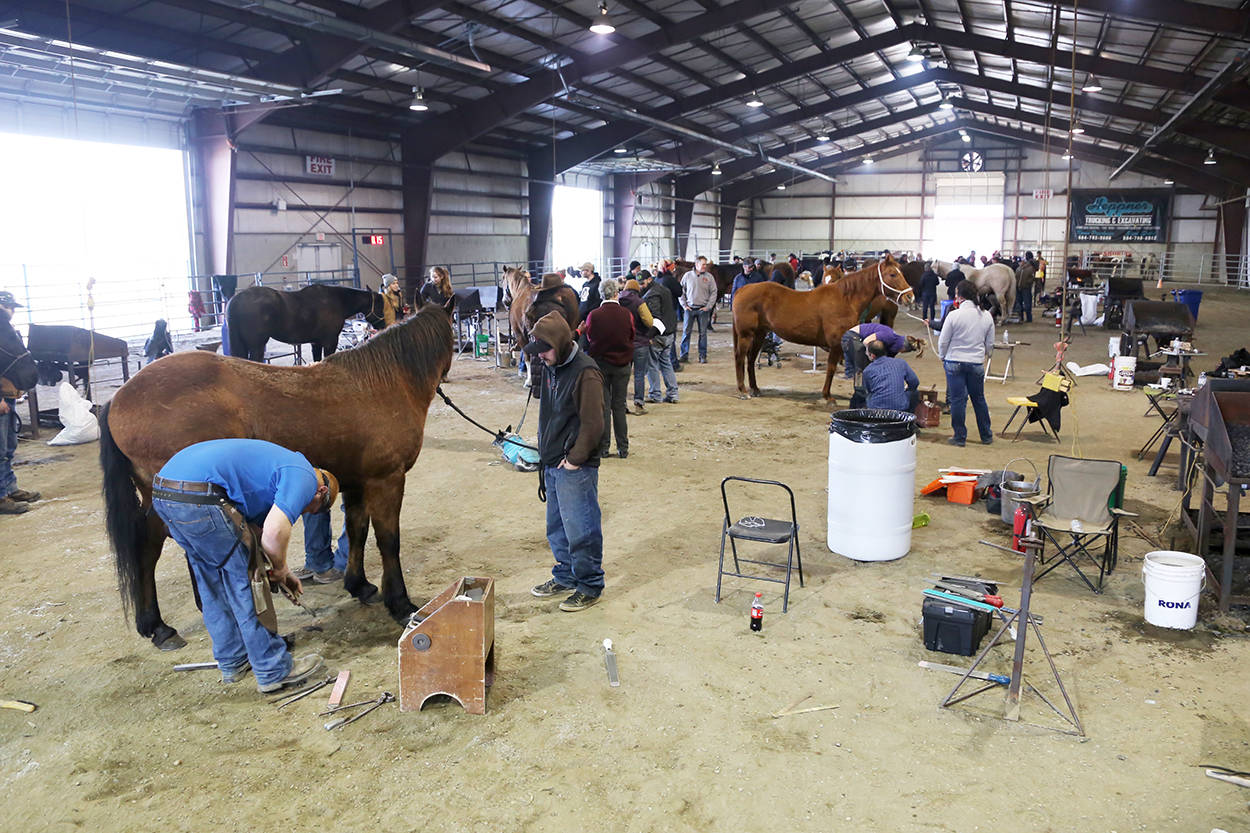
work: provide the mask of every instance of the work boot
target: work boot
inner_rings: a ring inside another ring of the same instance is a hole
[[[17,515],[29,511],[30,506],[26,503],[14,500],[8,497],[0,498],[0,515]]]
[[[310,575],[311,583],[319,585],[328,585],[342,582],[344,577],[344,572],[336,568],[332,567],[324,571]]]
[[[39,501],[41,497],[41,493],[20,489],[14,489],[8,496],[11,500],[31,503]]]
[[[306,681],[323,667],[323,662],[321,656],[314,654],[309,654],[294,661],[291,669],[283,679],[265,684],[258,684],[258,690],[263,693],[273,693],[288,687],[298,686]]]
[[[221,682],[225,684],[232,684],[237,682],[243,678],[251,668],[250,663],[246,658],[240,665],[230,669],[221,669],[222,676]]]

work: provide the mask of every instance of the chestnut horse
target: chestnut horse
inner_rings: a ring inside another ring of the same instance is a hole
[[[822,396],[828,400],[835,366],[842,357],[841,336],[860,321],[862,314],[876,298],[886,297],[904,301],[914,294],[895,259],[889,255],[884,261],[848,274],[836,283],[818,286],[809,292],[793,290],[772,282],[747,285],[738,290],[733,307],[735,364],[739,392],[746,395],[748,390],[744,383],[744,370],[749,376],[751,396],[760,394],[755,375],[755,363],[770,330],[786,341],[821,347],[830,351]]]
[[[427,411],[453,356],[453,334],[447,309],[428,303],[416,315],[383,331],[359,347],[328,356],[324,361],[305,367],[270,366],[198,351],[178,352],[144,368],[119,389],[100,417],[100,452],[108,534],[112,542],[124,605],[133,610],[138,632],[166,651],[186,644],[161,618],[153,573],[168,531],[151,508],[151,479],[174,453],[194,443],[221,438],[261,438],[298,452],[339,478],[351,551],[343,586],[361,602],[377,601],[378,588],[367,581],[363,569],[364,546],[370,521],[382,556],[382,600],[397,621],[417,610],[408,599],[399,557],[399,516],[406,476],[421,451]]]
[[[532,323],[544,314],[557,308],[561,310],[571,330],[575,330],[580,323],[579,316],[580,298],[576,290],[566,285],[557,290],[553,299],[558,306],[550,305],[539,308],[533,308],[539,288],[532,283],[528,271],[518,267],[506,267],[503,274],[503,299],[509,314],[515,349],[522,350],[529,341],[529,335]],[[532,374],[533,364],[527,362],[527,366]]]
[[[345,319],[361,313],[371,325],[379,329],[385,326],[383,314],[384,300],[380,294],[361,289],[315,284],[295,291],[279,291],[269,287],[253,286],[243,289],[232,297],[226,308],[230,355],[263,363],[268,340],[272,338],[292,345],[310,343],[313,361],[336,352]]]

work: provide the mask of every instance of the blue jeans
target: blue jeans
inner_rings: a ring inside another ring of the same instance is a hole
[[[341,570],[345,570],[349,552],[349,545],[346,524],[346,507],[340,503],[344,519],[342,531],[335,548],[331,551],[331,539],[332,531],[331,516],[329,512],[303,514],[305,553],[304,567],[316,573],[324,572],[332,567]]]
[[[660,384],[662,378],[665,388],[664,399],[675,403],[678,399],[678,385],[672,362],[671,353],[675,348],[676,339],[675,334],[666,334],[652,339],[650,350],[650,362],[647,373],[649,388],[648,398],[652,401],[659,401],[661,397]]]
[[[1031,286],[1026,289],[1018,292],[1016,303],[1016,308],[1020,311],[1022,320],[1028,323],[1032,323],[1032,308],[1033,302]]]
[[[651,349],[649,344],[642,346],[635,346],[633,354],[633,372],[634,390],[633,401],[638,405],[642,405],[645,398],[646,381],[651,359]]]
[[[547,495],[546,511],[547,538],[556,562],[552,569],[552,577],[562,585],[594,597],[601,595],[605,584],[602,566],[603,544],[600,507],[598,501],[598,467],[582,467],[573,471],[549,466],[544,472]]]
[[[698,330],[698,354],[701,361],[706,361],[707,355],[707,332],[710,324],[711,310],[706,309],[702,310],[687,310],[683,328],[683,334],[680,352],[682,361],[689,361],[689,355],[691,331],[697,323]]]
[[[258,683],[262,685],[283,680],[291,670],[292,658],[282,638],[270,632],[260,623],[255,608],[248,571],[249,552],[240,544],[234,528],[219,506],[184,503],[155,498],[152,507],[166,525],[172,538],[184,548],[198,588],[205,625],[211,639],[214,658],[223,672],[236,669],[248,660]]]
[[[18,444],[17,431],[18,418],[15,409],[15,400],[7,398],[3,400],[8,406],[8,412],[0,416],[0,498],[6,497],[18,487],[12,464]]]
[[[993,437],[989,411],[984,394],[984,366],[980,363],[943,361],[947,382],[947,391],[950,407],[951,422],[955,440],[966,441],[967,433],[965,422],[967,400],[971,398],[980,437],[983,442]]]

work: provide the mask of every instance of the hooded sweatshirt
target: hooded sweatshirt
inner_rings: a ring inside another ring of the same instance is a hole
[[[561,313],[552,312],[539,319],[533,327],[532,336],[551,345],[556,351],[556,366],[544,366],[541,384],[538,437],[539,453],[543,467],[555,467],[566,457],[571,465],[598,467],[598,451],[603,429],[603,377],[595,361],[583,352],[573,340],[571,331]]]

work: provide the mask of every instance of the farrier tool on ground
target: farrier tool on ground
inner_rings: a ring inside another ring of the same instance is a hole
[[[312,684],[298,691],[284,699],[277,704],[277,708],[280,709],[309,695],[335,682],[336,676],[331,676]]]
[[[344,709],[357,707],[363,705],[371,704],[353,717],[343,717],[327,722],[323,727],[328,731],[341,727],[356,721],[384,704],[395,701],[395,696],[390,692],[383,692],[383,694],[374,700],[339,707],[331,712],[340,711]]]
[[[218,668],[218,663],[214,661],[210,662],[200,662],[177,664],[173,667],[173,671],[187,671],[213,669]]]
[[[29,713],[33,712],[38,708],[37,705],[28,701],[16,700],[0,700],[0,709],[10,709]]]
[[[1007,686],[1010,682],[1009,676],[978,671],[968,673],[969,678],[983,680]],[[927,669],[944,671],[961,675],[966,673],[967,669],[956,666],[941,664],[923,660],[919,662],[919,666]]]

